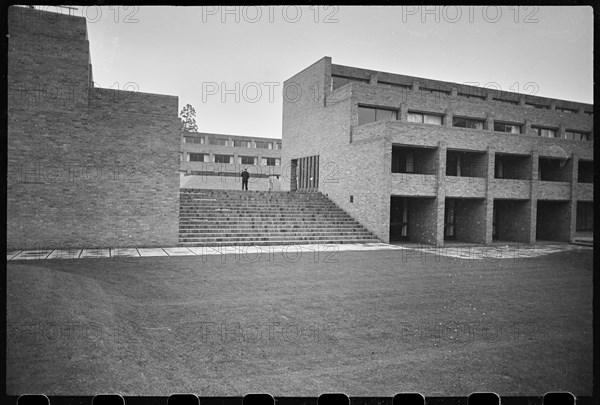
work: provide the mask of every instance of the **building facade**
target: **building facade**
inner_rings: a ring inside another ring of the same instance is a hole
[[[181,138],[181,165],[180,184],[181,188],[224,189],[241,189],[241,172],[245,167],[250,174],[249,190],[274,191],[281,191],[281,155],[282,151],[280,139],[219,134],[190,132],[183,132]]]
[[[494,240],[532,243],[542,240],[571,241],[577,232],[592,232],[593,214],[593,109],[591,105],[332,64],[331,58],[325,57],[284,82],[282,174],[284,190],[320,190],[385,242],[398,240],[441,245],[451,240],[489,244]]]
[[[24,7],[13,6],[8,9],[8,118],[7,145],[7,249],[29,249],[175,246],[178,240],[179,164],[180,138],[177,97],[95,87],[92,78],[92,68],[85,18]]]

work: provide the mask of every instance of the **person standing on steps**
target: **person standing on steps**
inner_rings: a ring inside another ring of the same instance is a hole
[[[248,173],[247,168],[244,168],[243,172],[241,173],[242,181],[242,190],[248,190],[248,180],[250,176],[249,171]]]

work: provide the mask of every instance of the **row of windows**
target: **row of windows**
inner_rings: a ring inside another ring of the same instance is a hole
[[[187,153],[187,161],[193,162],[217,163],[234,164],[234,156],[230,155],[226,155],[214,154],[212,162],[210,162],[210,155],[201,153]],[[250,165],[257,165],[258,157],[252,156],[237,156],[237,164]],[[261,165],[266,166],[280,166],[280,158],[261,158]]]
[[[378,121],[397,120],[398,110],[362,106],[358,106],[358,124],[361,125]],[[443,115],[419,112],[408,111],[407,116],[407,121],[413,123],[423,123],[437,125],[443,125]],[[452,117],[452,126],[460,128],[483,130],[485,126],[485,120],[465,117]],[[519,124],[499,122],[495,121],[493,131],[506,133],[519,134],[523,133],[523,126]],[[564,139],[582,141],[592,141],[591,133],[578,131],[566,130]],[[538,136],[554,138],[558,137],[559,132],[555,129],[531,126]]]
[[[252,142],[243,140],[235,140],[231,141],[227,139],[223,138],[208,138],[208,144],[211,145],[228,146],[248,148],[252,148]],[[256,148],[281,150],[283,145],[279,142],[254,141],[254,146]],[[205,144],[205,137],[194,137],[184,136],[184,143],[189,144]]]
[[[331,91],[343,86],[351,82],[370,83],[370,79],[352,77],[337,75],[331,75]],[[412,89],[412,84],[408,84],[394,83],[382,81],[378,81],[377,84],[388,87],[400,88],[409,90]],[[451,91],[424,87],[420,87],[418,91],[434,94],[450,95]],[[481,100],[487,100],[487,96],[458,92],[457,96],[463,98]],[[550,110],[550,106],[536,103],[526,102],[525,105],[527,107]],[[499,98],[493,98],[494,101],[512,105],[519,105],[519,101]],[[560,107],[555,107],[556,111],[566,112],[575,114],[579,110]],[[584,111],[585,114],[592,116],[594,112],[590,111]]]

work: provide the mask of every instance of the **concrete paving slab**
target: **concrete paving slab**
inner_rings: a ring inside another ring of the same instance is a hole
[[[163,249],[159,248],[138,248],[137,250],[139,253],[141,257],[147,257],[164,256],[168,256],[168,255]]]
[[[110,251],[110,256],[113,257],[140,257],[140,255],[136,248],[111,248]]]
[[[48,259],[77,259],[79,258],[81,254],[83,249],[57,249],[52,252],[47,258]]]
[[[11,260],[43,260],[47,258],[52,252],[54,250],[30,250],[26,251],[22,251]]]
[[[105,258],[110,257],[110,249],[83,249],[80,258]]]
[[[16,256],[20,253],[21,253],[21,250],[16,250],[18,251],[13,251],[7,252],[7,260],[10,260]]]
[[[164,251],[170,256],[188,256],[195,255],[195,253],[194,253],[187,248],[185,247],[176,247],[172,248],[163,248]]]

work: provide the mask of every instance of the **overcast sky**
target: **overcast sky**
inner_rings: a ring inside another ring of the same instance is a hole
[[[199,132],[208,132],[281,138],[282,103],[281,90],[284,81],[324,56],[331,56],[332,63],[460,83],[477,82],[507,90],[593,104],[593,13],[590,7],[418,7],[229,7],[128,7],[81,7],[78,13],[87,17],[94,80],[99,87],[123,87],[130,82],[128,89],[179,96],[180,110],[187,102],[195,107]],[[222,100],[223,82],[229,91],[239,86],[239,101],[230,93]],[[274,99],[269,98],[269,86],[276,90]]]

